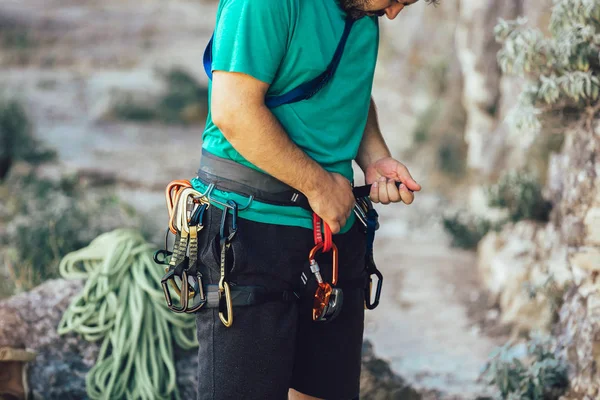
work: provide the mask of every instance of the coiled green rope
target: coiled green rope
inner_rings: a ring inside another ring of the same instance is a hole
[[[60,274],[66,279],[87,279],[82,292],[73,300],[60,321],[57,333],[77,332],[89,341],[102,341],[96,364],[86,375],[86,389],[90,399],[180,399],[176,384],[176,372],[173,357],[173,341],[182,349],[190,349],[198,346],[194,317],[186,314],[175,314],[168,310],[160,284],[163,271],[153,262],[153,248],[136,231],[120,229],[100,235],[87,247],[69,254],[63,258],[59,266]]]

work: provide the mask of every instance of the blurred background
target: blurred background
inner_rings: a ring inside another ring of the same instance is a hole
[[[377,206],[381,224],[375,243],[375,259],[386,280],[380,307],[367,313],[365,336],[373,378],[363,382],[363,399],[398,399],[595,399],[600,398],[597,368],[600,319],[597,279],[600,266],[600,135],[597,130],[599,82],[600,8],[599,0],[442,0],[437,7],[421,2],[404,10],[396,21],[381,20],[381,42],[373,95],[379,109],[380,126],[394,155],[404,162],[423,188],[412,205]],[[0,0],[0,300],[0,346],[20,347],[10,340],[15,324],[33,324],[42,317],[13,319],[13,310],[35,294],[38,304],[67,305],[57,265],[64,255],[88,245],[99,234],[123,227],[135,228],[157,248],[162,245],[167,222],[164,189],[171,180],[193,178],[198,167],[206,107],[207,82],[201,59],[214,25],[217,0]],[[41,354],[57,343],[29,336],[28,346]],[[38,381],[47,382],[52,362],[47,358],[43,367],[31,368]],[[87,348],[82,369],[89,368],[95,350]],[[374,362],[376,356],[386,361],[383,366]],[[35,391],[37,398],[55,398]]]

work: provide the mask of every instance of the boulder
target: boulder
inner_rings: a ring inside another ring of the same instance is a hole
[[[30,398],[49,400],[82,399],[87,397],[85,386],[85,375],[93,365],[99,350],[98,344],[88,342],[74,334],[58,335],[56,329],[63,314],[72,299],[83,287],[83,281],[58,279],[48,281],[31,291],[14,296],[0,302],[0,348],[9,347],[28,350],[36,353],[36,360],[30,363],[27,373]],[[363,363],[361,381],[361,399],[370,399],[418,400],[422,397],[408,385],[406,381],[392,372],[388,363],[375,357],[372,344],[365,342],[363,349]],[[175,354],[178,385],[182,399],[195,399],[197,361],[197,350],[184,351],[175,347]]]
[[[478,269],[484,285],[489,292],[494,303],[499,304],[502,311],[501,322],[513,325],[521,330],[549,330],[562,290],[574,278],[568,267],[566,247],[560,245],[560,238],[553,227],[530,221],[522,221],[515,224],[507,224],[502,231],[489,233],[480,243],[478,249]]]

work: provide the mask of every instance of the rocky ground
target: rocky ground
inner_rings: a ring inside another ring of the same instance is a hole
[[[58,151],[60,163],[44,171],[50,175],[71,171],[82,171],[93,177],[99,173],[116,177],[121,196],[147,217],[157,233],[157,242],[163,234],[166,221],[163,189],[170,180],[192,178],[198,165],[202,125],[182,126],[114,122],[106,118],[115,89],[152,94],[161,88],[153,73],[156,67],[183,66],[201,81],[205,81],[201,65],[202,51],[210,35],[215,8],[215,2],[159,1],[26,0],[1,2],[0,21],[28,33],[28,45],[0,52],[0,86],[18,94],[26,103],[33,120],[36,136]],[[451,249],[440,225],[440,216],[452,206],[436,188],[427,186],[427,177],[413,170],[413,174],[425,187],[412,206],[399,205],[380,207],[381,225],[376,244],[376,260],[385,277],[384,292],[380,308],[368,313],[366,335],[373,343],[375,353],[391,362],[392,369],[418,388],[430,393],[428,398],[468,400],[491,393],[477,378],[491,351],[504,341],[507,332],[496,325],[497,312],[489,307],[484,293],[479,289],[474,254]],[[413,122],[390,107],[382,107],[382,120],[387,128]],[[396,97],[384,98],[382,102],[392,104],[398,95],[379,86],[378,93]]]
[[[437,389],[445,394],[438,398],[473,399],[490,393],[478,378],[491,351],[505,340],[508,329],[497,326],[498,311],[490,309],[485,294],[479,288],[479,283],[475,268],[475,255],[469,252],[452,249],[448,246],[447,239],[438,222],[440,217],[436,210],[443,210],[447,205],[435,195],[422,194],[411,207],[399,205],[379,207],[382,225],[376,240],[376,260],[384,276],[385,287],[381,305],[367,315],[366,337],[373,341],[377,353],[391,361],[392,368],[420,388]]]

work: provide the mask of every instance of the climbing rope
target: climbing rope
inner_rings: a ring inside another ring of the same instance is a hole
[[[137,232],[130,230],[116,230],[99,236],[87,247],[69,254],[63,258],[59,266],[60,274],[67,279],[87,279],[81,294],[75,297],[59,322],[58,333],[77,332],[87,341],[102,341],[96,363],[86,376],[86,389],[90,399],[181,399],[176,384],[176,372],[173,357],[173,341],[183,349],[190,349],[198,346],[193,315],[183,316],[172,313],[164,304],[164,296],[160,284],[162,271],[153,261],[154,249]]]

